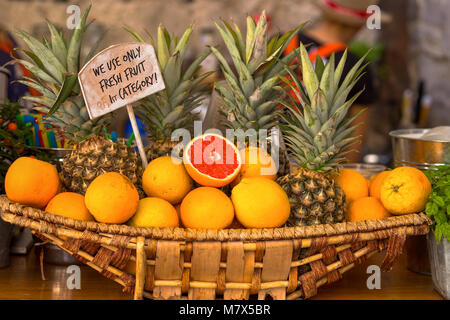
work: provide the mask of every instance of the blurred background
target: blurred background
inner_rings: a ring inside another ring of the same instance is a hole
[[[391,149],[388,133],[394,129],[412,127],[432,127],[450,124],[450,83],[448,79],[450,71],[450,0],[380,0],[378,5],[388,19],[381,22],[380,28],[369,29],[365,24],[347,44],[354,55],[361,56],[369,47],[374,48],[369,56],[374,97],[368,110],[366,135],[359,161],[388,163]],[[245,0],[111,0],[81,1],[47,0],[0,0],[0,22],[3,29],[11,33],[18,29],[22,29],[41,39],[48,31],[45,19],[66,30],[67,7],[75,3],[83,10],[92,2],[90,18],[95,20],[85,36],[85,49],[101,40],[101,35],[107,30],[106,36],[102,38],[100,48],[105,48],[111,44],[134,41],[122,26],[129,25],[139,31],[147,30],[154,35],[160,22],[172,32],[180,35],[191,22],[196,24],[188,55],[193,58],[208,44],[224,46],[213,22],[221,18],[232,19],[244,30],[246,14],[255,15],[265,9],[271,21],[271,34],[280,33],[308,20],[305,30],[314,29],[324,17],[315,0]],[[125,130],[126,114],[117,120],[116,131],[122,134]],[[407,119],[403,119],[402,106],[408,105],[414,113]],[[215,59],[212,54],[204,69],[218,68]],[[344,7],[356,2],[347,0],[348,1],[334,1]],[[421,108],[427,111],[419,117]],[[370,155],[377,155],[374,161]]]

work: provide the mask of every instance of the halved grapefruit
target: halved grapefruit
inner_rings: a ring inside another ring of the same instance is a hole
[[[241,168],[241,160],[239,152],[236,146],[230,141],[218,134],[210,133],[198,136],[191,140],[185,148],[183,158],[184,164],[189,175],[198,183],[203,186],[214,187],[222,187],[232,182],[238,174]]]

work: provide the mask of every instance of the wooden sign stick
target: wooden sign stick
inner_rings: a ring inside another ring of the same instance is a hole
[[[133,109],[131,105],[126,106],[128,114],[130,120],[137,145],[140,155],[142,163],[143,169],[145,169],[148,164],[144,148],[137,123]]]
[[[131,104],[159,91],[164,90],[165,86],[154,48],[150,44],[140,43],[127,43],[112,46],[100,52],[86,64],[78,74],[78,78],[89,116],[92,120],[120,108],[126,106],[128,114],[144,169],[148,164],[135,116],[133,109]]]

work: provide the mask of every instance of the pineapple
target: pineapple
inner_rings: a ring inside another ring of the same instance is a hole
[[[263,11],[257,23],[251,16],[247,16],[247,32],[245,41],[238,26],[233,27],[224,20],[221,24],[215,23],[220,33],[230,54],[236,72],[234,72],[222,54],[215,47],[211,48],[220,63],[227,85],[216,83],[216,89],[224,104],[220,111],[227,119],[225,125],[235,130],[242,129],[251,142],[256,142],[258,146],[268,151],[278,165],[278,174],[286,174],[290,165],[282,142],[278,143],[269,136],[272,129],[277,130],[277,126],[280,119],[278,106],[279,101],[285,94],[280,82],[279,74],[286,74],[285,65],[289,65],[295,57],[295,50],[281,59],[280,57],[291,40],[304,24],[280,37],[275,36],[268,40],[268,25],[265,11]],[[267,130],[267,137],[259,136],[260,130]],[[277,147],[279,151],[278,158],[273,152]],[[292,69],[296,66],[291,66],[287,69]]]
[[[297,166],[288,174],[276,180],[288,194],[291,204],[291,215],[289,221],[290,225],[314,225],[328,223],[336,223],[344,220],[345,212],[345,195],[337,183],[331,178],[331,174],[336,172],[338,164],[344,161],[343,156],[356,141],[358,137],[352,137],[354,128],[351,124],[358,114],[350,118],[346,118],[348,110],[361,92],[348,99],[348,94],[360,77],[366,65],[362,65],[365,57],[361,58],[352,68],[341,83],[342,72],[346,59],[346,51],[335,69],[335,56],[333,54],[325,65],[319,56],[314,68],[302,43],[300,47],[301,74],[303,85],[295,73],[286,68],[290,78],[281,76],[295,94],[297,99],[292,98],[289,104],[286,100],[282,103],[288,111],[284,116],[286,123],[281,125],[286,144]]]
[[[16,63],[21,63],[32,72],[33,77],[26,77],[20,82],[37,90],[42,95],[37,97],[29,96],[23,98],[38,104],[33,109],[45,113],[49,122],[60,128],[70,145],[75,147],[73,151],[64,158],[61,175],[66,189],[83,194],[91,181],[103,172],[116,171],[126,174],[134,184],[139,184],[140,170],[139,160],[134,150],[122,141],[115,143],[103,136],[101,136],[112,119],[110,114],[91,120],[86,109],[77,79],[80,68],[80,54],[83,35],[87,27],[86,22],[90,7],[83,13],[78,26],[74,31],[68,46],[62,34],[49,21],[50,41],[41,42],[24,31],[18,31],[18,36],[23,39],[31,51],[22,50],[33,62],[17,59]],[[87,56],[86,61],[90,59],[97,48],[93,48]]]
[[[155,47],[157,59],[161,69],[166,89],[140,100],[137,108],[137,112],[149,130],[149,145],[146,152],[149,162],[158,157],[171,154],[172,150],[179,142],[172,140],[171,136],[173,131],[179,128],[192,130],[194,121],[199,117],[192,111],[200,105],[204,97],[204,91],[210,84],[206,79],[211,75],[212,71],[199,74],[200,64],[210,54],[210,50],[206,49],[189,65],[183,65],[185,58],[186,51],[193,29],[191,25],[179,39],[171,35],[161,24],[158,28],[156,44],[150,35],[151,44]],[[126,29],[137,41],[146,42],[138,33],[130,28]],[[175,155],[182,156],[181,144],[179,150],[174,150]]]

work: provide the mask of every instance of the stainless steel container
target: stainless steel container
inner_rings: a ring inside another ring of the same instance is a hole
[[[43,258],[45,263],[60,265],[66,265],[81,264],[78,260],[63,250],[52,244],[47,244],[42,247],[44,254]],[[40,147],[40,149],[53,156],[54,160],[54,164],[59,172],[61,170],[61,166],[65,156],[70,153],[73,149],[61,148],[48,148]]]
[[[50,243],[46,243],[40,250],[44,250],[44,254],[43,259],[44,262],[50,264],[66,266],[67,265],[82,265],[82,263],[74,257],[68,253],[56,246]]]
[[[432,140],[422,138],[422,135],[427,133],[430,129],[402,129],[390,132],[393,149],[393,159],[395,167],[402,166],[411,166],[422,170],[435,168],[446,163],[450,163],[450,142],[436,139]],[[431,275],[431,270],[428,253],[426,236],[419,236],[415,237],[409,237],[406,241],[405,246],[407,258],[407,268],[412,271],[427,275]]]
[[[38,147],[38,149],[39,149],[49,154],[49,155],[53,156],[54,160],[54,164],[59,172],[61,170],[61,166],[65,156],[70,153],[73,149],[63,148],[52,148]]]
[[[450,242],[446,238],[442,238],[439,244],[436,242],[435,237],[432,231],[427,235],[427,241],[431,267],[433,284],[435,288],[445,299],[450,300]]]
[[[11,75],[10,71],[3,67],[0,67],[0,103],[4,103],[7,101],[8,93],[8,88],[9,78]]]
[[[0,218],[0,268],[4,268],[9,266],[10,264],[10,247],[12,236],[12,226],[10,223],[3,221],[1,217]]]
[[[435,168],[446,163],[450,163],[450,142],[441,140],[426,140],[420,137],[431,129],[402,129],[389,132],[392,140],[394,166],[411,166],[422,170]]]

